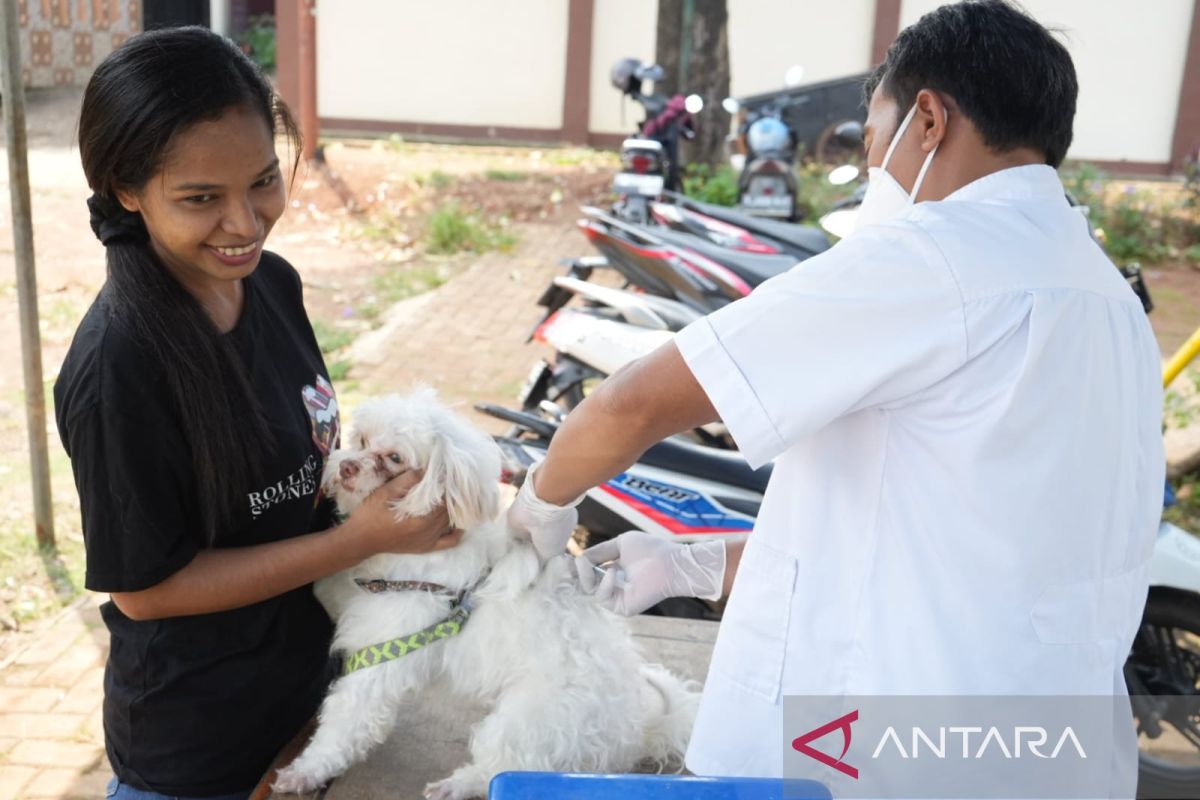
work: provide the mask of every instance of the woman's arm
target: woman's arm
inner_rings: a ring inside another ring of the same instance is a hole
[[[126,616],[138,621],[223,611],[258,603],[350,567],[380,552],[422,553],[456,546],[461,532],[452,530],[446,510],[439,507],[426,516],[409,518],[397,523],[388,505],[403,496],[421,477],[413,473],[404,473],[373,493],[343,524],[331,529],[255,546],[201,550],[189,564],[155,586],[140,591],[111,593],[112,601]]]

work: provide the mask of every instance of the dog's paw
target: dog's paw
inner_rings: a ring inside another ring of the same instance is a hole
[[[316,790],[323,786],[327,781],[324,777],[298,765],[294,764],[279,771],[272,785],[273,790],[280,793],[305,794]]]
[[[427,785],[424,790],[424,797],[428,800],[472,800],[486,797],[486,790],[480,791],[476,781],[466,781],[452,776]]]

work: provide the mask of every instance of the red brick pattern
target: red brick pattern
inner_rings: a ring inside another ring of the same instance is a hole
[[[18,7],[23,65],[22,75],[27,86],[38,87],[86,84],[95,66],[131,35],[141,30],[142,9],[139,0],[18,0]]]
[[[92,595],[77,602],[47,627],[32,643],[0,666],[0,800],[47,798],[66,800],[102,797],[111,772],[104,754],[101,715],[103,666],[109,638],[97,611],[101,597]]]

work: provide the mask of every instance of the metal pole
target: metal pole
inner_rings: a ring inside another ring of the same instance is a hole
[[[0,39],[3,43],[3,62],[0,66],[0,102],[2,106],[8,159],[13,231],[28,433],[37,541],[40,547],[53,548],[55,544],[50,487],[43,376],[42,372],[27,151],[24,97],[21,73],[17,4],[16,0],[0,0]]]

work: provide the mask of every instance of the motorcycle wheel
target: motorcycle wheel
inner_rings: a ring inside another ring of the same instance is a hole
[[[1142,621],[1125,668],[1131,695],[1148,695],[1144,703],[1132,696],[1139,745],[1138,798],[1200,798],[1200,595],[1172,589],[1155,588],[1150,591]],[[1196,702],[1173,700],[1162,709],[1142,708],[1140,712],[1146,719],[1139,717],[1139,705],[1152,706],[1155,696],[1196,697]],[[1147,731],[1159,731],[1153,738]]]

